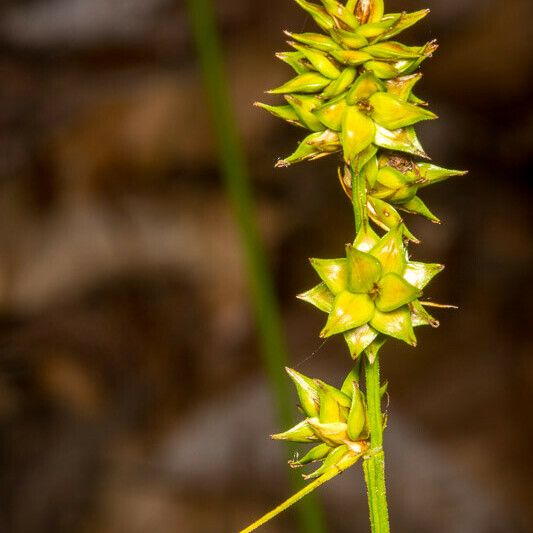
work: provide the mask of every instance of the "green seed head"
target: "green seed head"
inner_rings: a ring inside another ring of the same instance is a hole
[[[401,152],[417,159],[427,157],[412,126],[419,122],[435,119],[436,115],[426,108],[427,104],[411,92],[422,75],[416,69],[438,48],[435,40],[419,46],[408,46],[391,39],[429,14],[427,9],[411,13],[384,14],[383,0],[322,0],[318,2],[295,0],[312,18],[324,33],[299,33],[285,32],[294,51],[278,53],[277,57],[292,67],[297,75],[269,93],[285,95],[288,105],[255,104],[277,117],[312,131],[311,135],[304,138],[292,154],[278,161],[278,168],[339,153],[346,164],[361,168],[369,150],[377,151],[380,161],[390,151]],[[386,168],[368,187],[368,208],[371,220],[380,228],[388,230],[404,222],[400,212],[422,215],[435,223],[440,221],[416,195],[419,188],[460,173],[434,167],[430,170],[418,162],[412,160],[412,168],[401,176]],[[404,225],[404,235],[414,242],[418,241]],[[350,184],[341,181],[344,191],[351,197]]]
[[[358,234],[358,241],[346,247],[346,257],[337,259],[312,259],[311,263],[321,279],[321,284],[298,296],[329,315],[320,336],[325,338],[337,334],[343,334],[353,357],[358,357],[372,342],[381,337],[392,337],[413,345],[417,343],[412,327],[425,324],[437,325],[436,320],[426,317],[423,321],[420,316],[422,309],[419,301],[424,287],[444,267],[436,264],[429,264],[410,261],[402,239],[402,227],[398,226],[379,239],[373,234]]]
[[[356,376],[352,373],[347,377],[341,390],[322,381],[309,378],[292,369],[286,368],[287,372],[295,384],[302,409],[307,418],[289,430],[271,437],[276,440],[286,440],[299,443],[312,443],[316,445],[299,459],[295,459],[289,462],[291,468],[300,467],[313,462],[322,462],[321,466],[311,474],[303,477],[310,479],[318,477],[337,465],[345,457],[360,454],[368,448],[368,428],[365,396],[358,386]]]

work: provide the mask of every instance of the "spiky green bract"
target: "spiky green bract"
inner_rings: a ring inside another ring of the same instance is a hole
[[[427,104],[412,92],[421,75],[416,69],[438,48],[435,40],[419,46],[408,46],[391,39],[422,19],[430,12],[426,9],[411,13],[385,14],[383,0],[354,0],[345,2],[323,0],[319,3],[305,0],[295,0],[311,17],[324,33],[287,33],[293,51],[277,53],[278,57],[294,69],[296,76],[269,93],[284,95],[290,105],[255,104],[280,118],[314,133],[304,138],[293,153],[279,160],[275,166],[283,167],[340,152],[346,165],[355,165],[361,170],[361,158],[372,148],[382,170],[368,187],[368,209],[370,218],[377,226],[386,231],[404,222],[401,213],[418,214],[436,223],[440,221],[416,194],[418,189],[454,175],[465,174],[459,171],[451,171],[418,161],[427,157],[412,126],[422,121],[435,119],[436,115],[427,109]],[[411,171],[404,172],[393,163],[402,157],[409,161]],[[404,224],[404,236],[413,242],[417,241]],[[351,183],[340,182],[349,196]],[[423,178],[429,171],[424,165],[431,166],[432,177]],[[391,155],[390,151],[401,152],[404,156]],[[440,178],[435,177],[441,170],[445,174]]]
[[[346,257],[337,259],[312,259],[311,262],[322,282],[311,290],[301,294],[299,298],[310,303],[329,315],[321,334],[322,338],[343,333],[353,358],[357,357],[374,342],[382,337],[393,337],[414,346],[417,341],[412,327],[424,324],[437,325],[436,320],[426,317],[421,319],[421,307],[418,300],[422,294],[422,290],[433,277],[443,269],[442,265],[413,262],[409,260],[402,238],[402,228],[398,226],[387,233],[380,239],[369,233],[351,245],[346,246]]]
[[[315,443],[314,447],[302,456],[289,462],[290,466],[294,468],[317,462],[322,464],[312,473],[304,476],[305,479],[314,479],[327,473],[348,457],[359,455],[367,449],[368,430],[365,395],[359,388],[356,375],[351,371],[340,390],[320,380],[310,378],[288,367],[287,372],[295,384],[302,410],[307,418],[285,432],[271,436],[276,440],[285,440],[301,443]]]
[[[312,18],[325,34],[309,32],[301,34],[286,32],[290,39],[289,44],[295,51],[276,54],[279,58],[293,68],[297,76],[269,92],[274,94],[315,95],[324,103],[335,97],[350,103],[341,112],[338,124],[343,123],[341,142],[345,160],[349,162],[370,143],[380,146],[381,135],[378,128],[393,130],[404,128],[422,120],[436,118],[432,113],[420,106],[423,102],[412,96],[410,90],[414,84],[399,93],[395,79],[408,76],[437,48],[434,42],[419,46],[406,46],[390,39],[425,16],[428,10],[409,14],[405,13],[384,15],[383,2],[376,0],[362,0],[345,4],[332,0],[322,0],[321,4],[302,0],[295,0]],[[318,110],[310,110],[317,118],[303,122],[303,126],[318,132],[317,124],[321,124],[322,130],[332,129],[328,117]],[[353,87],[360,77],[373,77],[376,88],[371,92],[354,95]],[[288,110],[262,105],[264,109],[291,123],[301,125],[303,121]],[[286,157],[283,163],[290,164],[312,158]],[[314,156],[324,153],[317,149]]]
[[[465,171],[454,170],[442,168],[427,162],[418,162],[404,154],[384,153],[373,157],[360,169],[366,181],[369,216],[378,226],[386,230],[401,223],[402,219],[398,211],[406,212],[420,215],[435,223],[440,223],[440,219],[433,214],[418,195],[420,189],[445,180],[451,177],[466,175]],[[349,167],[339,170],[340,182],[347,195],[351,198],[351,176]],[[410,240],[417,241],[404,225],[404,236]]]

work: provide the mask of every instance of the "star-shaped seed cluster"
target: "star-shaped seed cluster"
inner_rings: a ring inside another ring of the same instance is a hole
[[[286,368],[295,385],[300,402],[300,407],[306,418],[290,429],[282,433],[272,435],[273,439],[290,441],[298,443],[311,443],[316,445],[300,458],[288,462],[294,468],[317,462],[323,463],[312,474],[304,475],[305,479],[317,478],[334,468],[342,468],[344,464],[351,464],[368,449],[368,441],[369,436],[365,395],[359,388],[357,372],[353,370],[345,380],[343,386],[338,389],[319,380],[310,378],[292,369]]]
[[[416,339],[413,328],[419,325],[437,326],[438,322],[427,313],[419,300],[423,289],[431,279],[443,269],[442,265],[409,261],[402,239],[402,227],[397,227],[379,239],[373,231],[360,232],[353,245],[346,245],[346,257],[335,259],[311,259],[311,263],[321,279],[321,284],[298,296],[329,315],[320,336],[325,338],[342,333],[354,358],[373,345],[378,348],[387,337],[393,337],[414,346]]]
[[[444,181],[450,177],[465,175],[465,171],[446,169],[425,161],[416,161],[412,158],[403,154],[382,153],[378,155],[376,150],[369,159],[360,161],[360,173],[364,176],[367,190],[367,207],[370,219],[379,227],[386,231],[403,223],[403,219],[399,211],[420,215],[435,223],[440,223],[440,219],[434,215],[418,195],[419,190],[426,187]],[[342,186],[348,197],[352,198],[352,175],[349,166],[345,165],[339,171],[339,178]],[[410,232],[404,224],[404,236],[415,243],[420,241]]]

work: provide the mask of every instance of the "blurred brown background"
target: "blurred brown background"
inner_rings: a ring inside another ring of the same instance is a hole
[[[286,466],[280,447],[266,436],[275,430],[270,397],[257,351],[238,239],[218,173],[216,155],[183,0],[3,0],[0,11],[0,530],[11,533],[73,533],[202,533],[234,531],[287,495]],[[391,342],[383,353],[383,375],[390,380],[390,424],[386,436],[393,531],[409,533],[525,533],[533,529],[531,498],[531,389],[533,382],[530,263],[529,160],[532,142],[530,15],[527,0],[388,1],[388,12],[430,7],[433,14],[405,36],[413,43],[438,38],[442,48],[425,66],[419,92],[442,118],[420,128],[422,141],[438,165],[470,169],[469,175],[425,191],[424,198],[445,221],[441,227],[417,220],[411,224],[423,243],[411,251],[418,259],[444,261],[448,267],[432,286],[434,299],[459,305],[460,311],[439,313],[441,329],[419,332],[419,350]],[[293,298],[315,280],[306,258],[335,256],[351,235],[351,212],[337,182],[332,158],[283,170],[272,169],[276,158],[291,151],[301,134],[250,106],[290,73],[272,54],[284,48],[282,29],[311,30],[311,20],[290,0],[218,0],[217,5],[236,110],[248,154],[262,228],[281,301],[292,364],[307,374],[337,380],[350,368],[344,345],[334,339],[312,357],[322,316]],[[321,491],[332,533],[368,531],[362,476],[353,469]],[[296,531],[291,512],[264,529],[267,533]]]

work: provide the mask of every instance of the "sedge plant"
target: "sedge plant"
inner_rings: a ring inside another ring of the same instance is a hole
[[[390,532],[386,492],[383,435],[387,416],[381,412],[381,403],[386,387],[381,383],[379,365],[380,350],[389,339],[416,346],[415,328],[421,326],[437,327],[439,323],[427,310],[432,307],[449,307],[424,300],[428,283],[445,267],[437,263],[424,263],[411,260],[408,245],[419,242],[404,222],[404,213],[420,215],[435,223],[440,222],[420,197],[424,188],[465,172],[442,168],[431,163],[417,137],[414,124],[438,118],[412,90],[421,77],[418,66],[438,48],[435,40],[416,46],[408,46],[395,40],[396,36],[425,17],[430,10],[385,14],[383,0],[319,1],[294,0],[314,21],[323,32],[287,33],[291,50],[276,55],[296,72],[296,76],[268,93],[283,96],[283,105],[255,104],[277,117],[309,131],[293,153],[279,160],[275,166],[283,167],[336,154],[339,160],[338,177],[342,188],[350,200],[354,215],[355,237],[335,259],[311,259],[311,265],[319,278],[316,286],[298,296],[327,315],[320,338],[342,335],[355,365],[339,389],[290,369],[286,370],[295,385],[304,419],[294,427],[275,435],[272,439],[312,445],[301,458],[288,462],[295,469],[318,462],[318,468],[303,476],[310,482],[304,488],[240,533],[253,531],[329,480],[361,461],[367,488],[371,529],[373,533]]]

